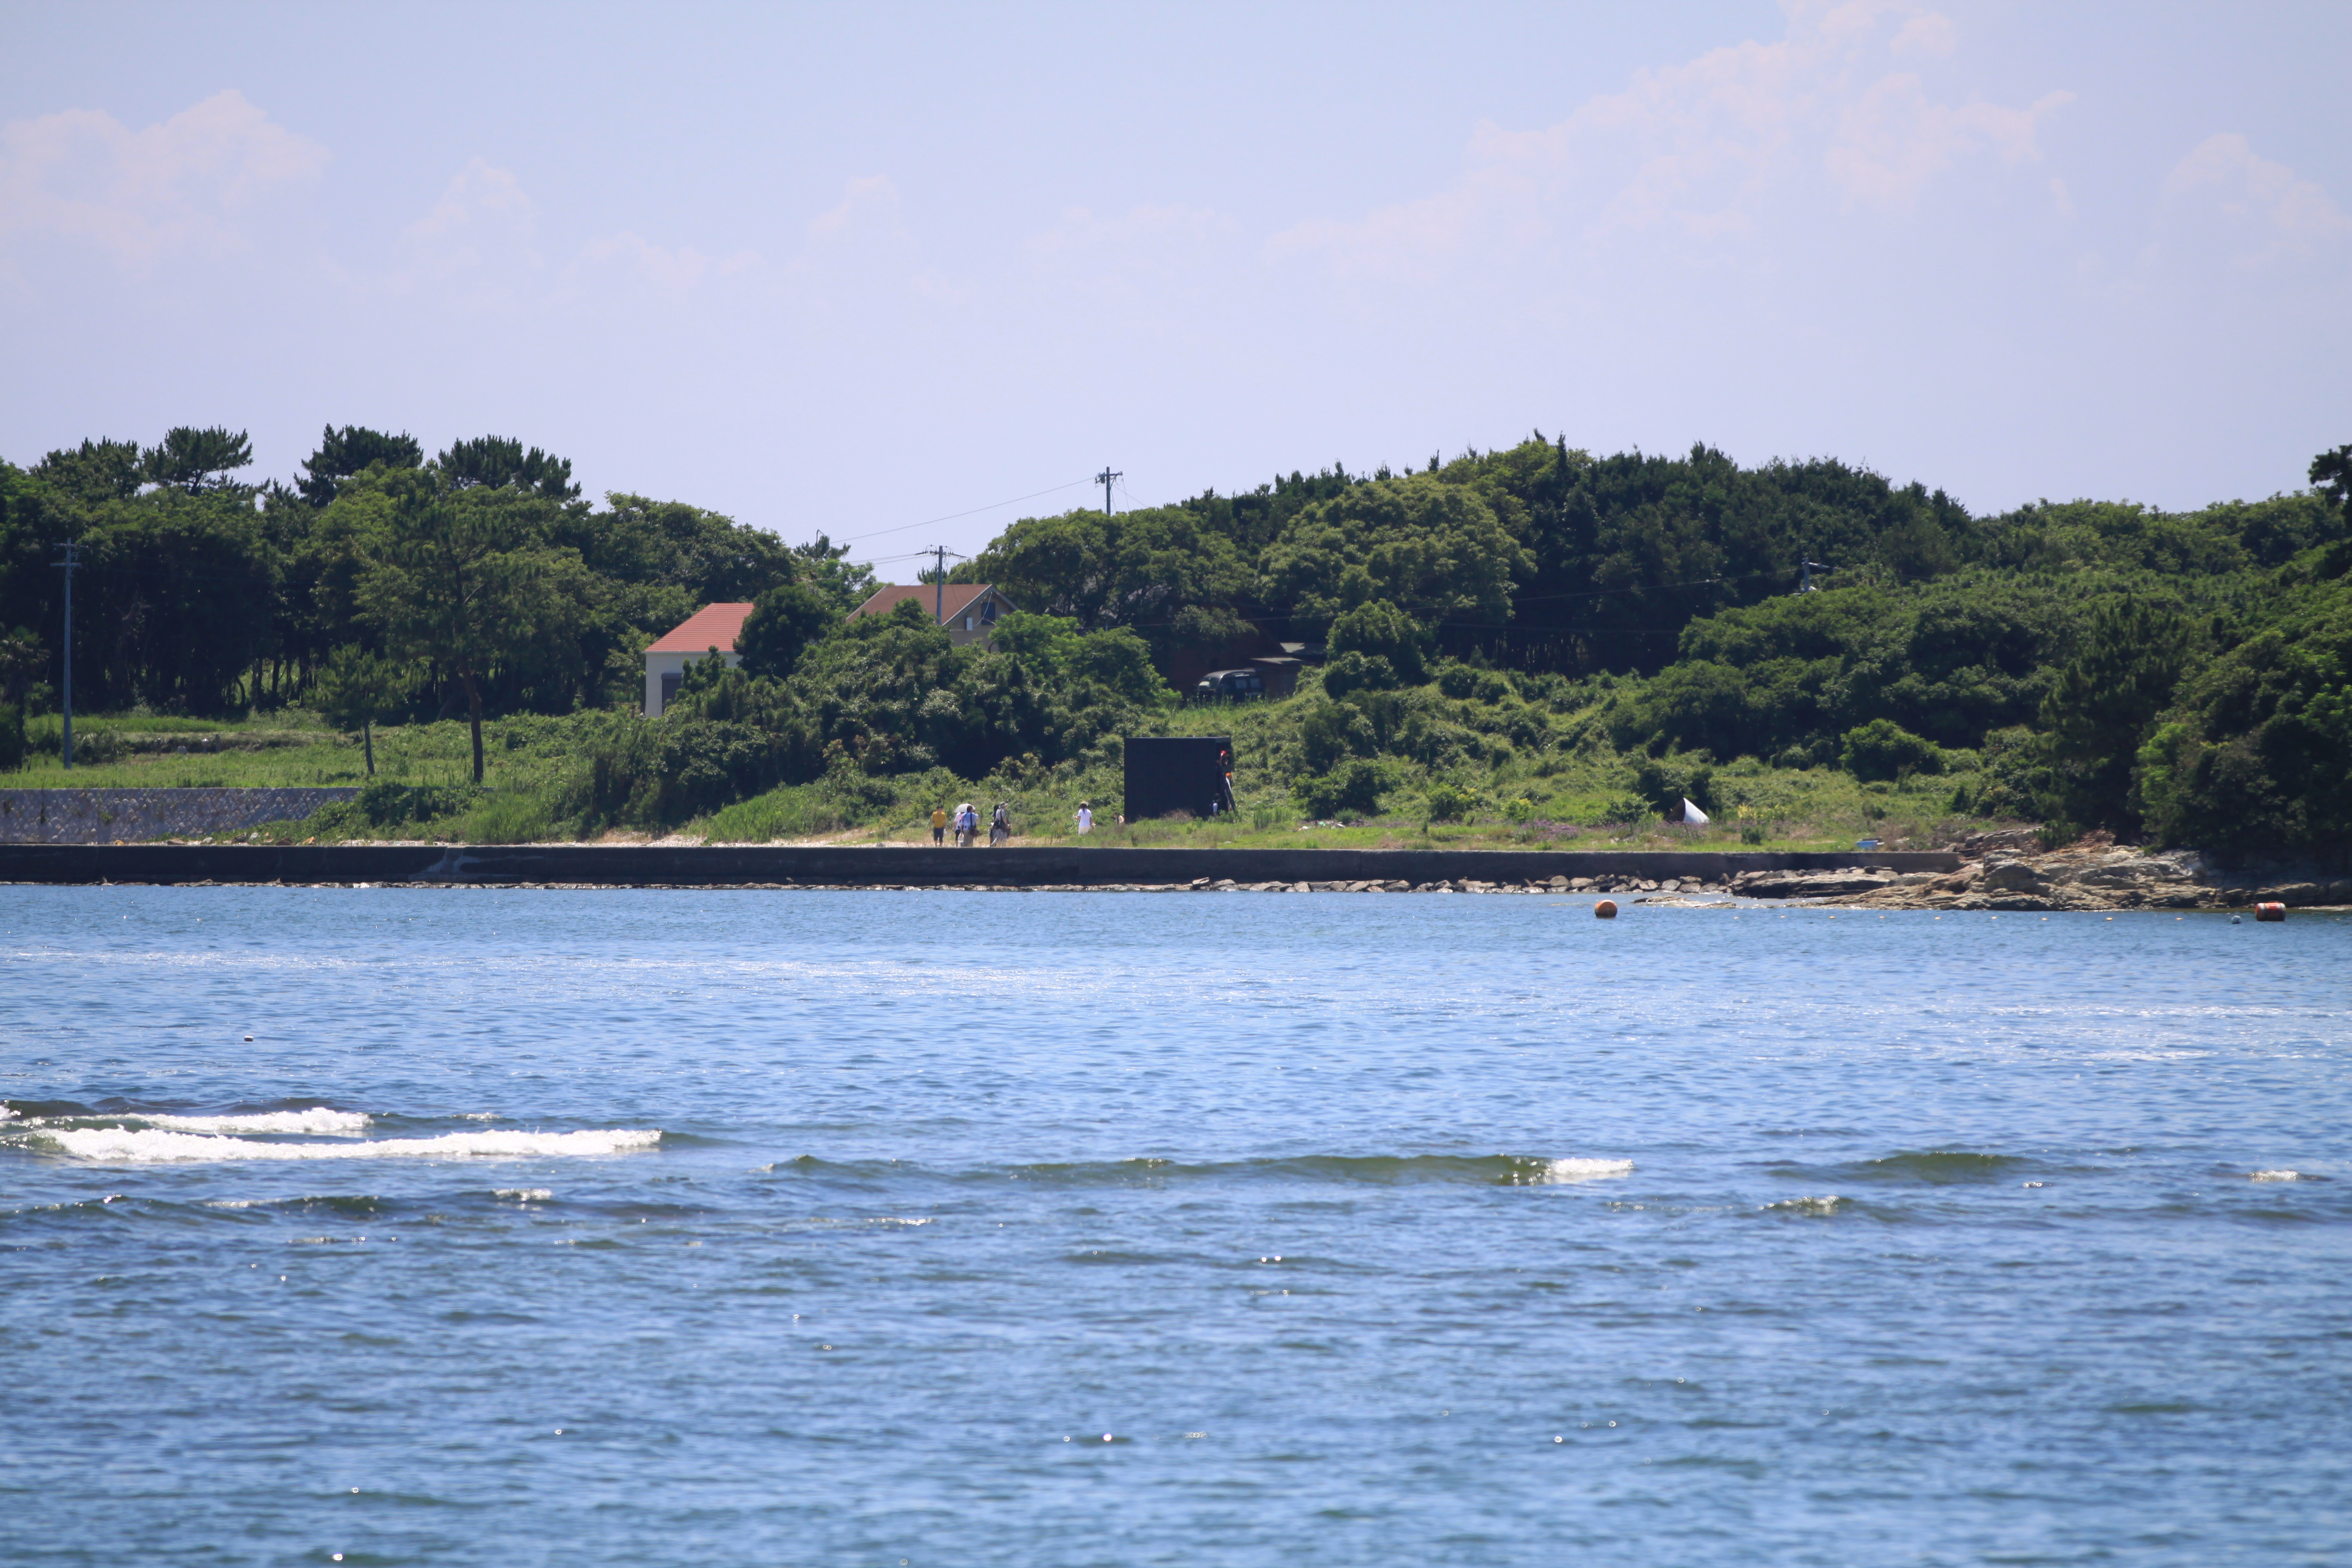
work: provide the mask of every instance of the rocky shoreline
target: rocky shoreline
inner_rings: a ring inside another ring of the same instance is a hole
[[[2269,901],[2297,909],[2352,905],[2352,880],[2310,866],[2281,868],[2229,867],[2194,849],[2151,851],[2104,843],[2088,843],[2049,851],[2041,850],[2030,832],[1977,835],[1954,846],[1964,863],[1949,873],[1897,873],[1859,868],[1832,872],[1750,872],[1731,879],[1730,892],[1744,898],[1880,909],[2039,912],[2246,909]]]
[[[205,886],[949,891],[1606,895],[1647,906],[1730,907],[1735,904],[2042,912],[2352,906],[2352,879],[2314,866],[2249,868],[2189,850],[2150,851],[2095,840],[2046,852],[2029,829],[1971,836],[1942,849],[1859,854],[1532,853],[1465,851],[1004,849],[982,858],[957,851],[827,846],[711,847],[454,845],[0,847],[0,883]]]

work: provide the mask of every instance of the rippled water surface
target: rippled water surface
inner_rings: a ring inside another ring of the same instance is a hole
[[[0,888],[0,1556],[13,1563],[947,1564],[2345,1563],[2352,1553],[2352,923],[2316,914],[2266,927],[2210,916],[1932,916],[1642,910],[1600,923],[1583,900],[1491,897]]]

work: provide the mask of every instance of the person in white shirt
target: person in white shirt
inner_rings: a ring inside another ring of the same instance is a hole
[[[1082,801],[1079,805],[1076,816],[1076,829],[1078,834],[1082,836],[1089,832],[1094,825],[1094,820],[1089,803]]]

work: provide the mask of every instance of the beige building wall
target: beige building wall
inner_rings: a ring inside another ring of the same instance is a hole
[[[664,710],[664,676],[675,677],[680,681],[688,666],[709,656],[707,650],[695,653],[659,653],[648,651],[646,656],[646,682],[644,711],[647,717],[660,718]],[[730,668],[740,668],[741,657],[730,651],[722,654]]]

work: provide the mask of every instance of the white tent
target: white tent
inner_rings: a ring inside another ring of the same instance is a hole
[[[1683,821],[1686,824],[1701,826],[1708,825],[1711,820],[1704,811],[1685,797],[1683,802]]]

